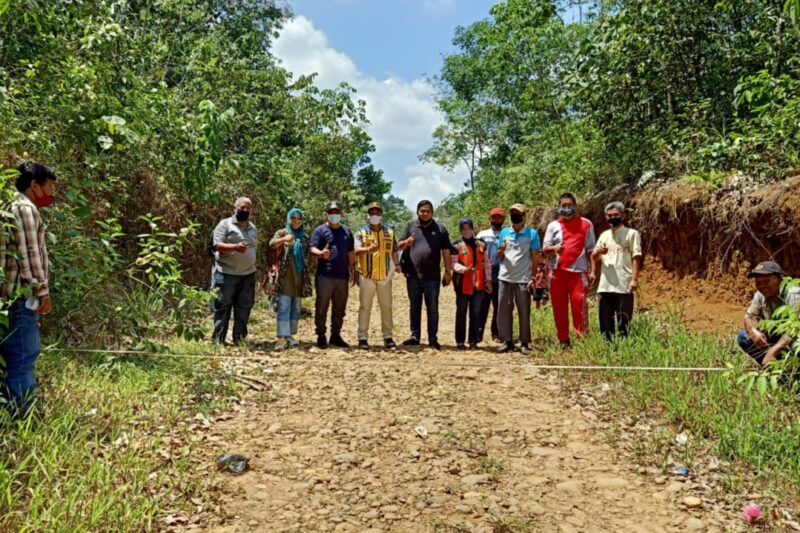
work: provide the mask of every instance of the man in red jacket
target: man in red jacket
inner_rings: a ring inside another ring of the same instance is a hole
[[[556,327],[561,348],[570,348],[569,317],[569,306],[572,311],[573,327],[579,336],[586,333],[588,326],[588,315],[586,307],[586,294],[588,287],[595,281],[595,263],[589,259],[595,246],[595,236],[592,223],[578,214],[575,196],[569,192],[559,196],[558,219],[549,224],[545,234],[543,252],[551,258],[552,275],[550,293]]]

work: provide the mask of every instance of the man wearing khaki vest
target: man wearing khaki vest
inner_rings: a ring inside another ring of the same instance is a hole
[[[393,229],[383,226],[383,209],[377,201],[368,206],[368,223],[355,233],[355,250],[358,261],[360,306],[358,316],[358,327],[359,349],[369,349],[368,336],[370,317],[373,301],[376,295],[380,309],[382,334],[385,348],[397,347],[392,337],[393,322],[392,309],[392,279],[395,273],[399,271],[398,248]]]

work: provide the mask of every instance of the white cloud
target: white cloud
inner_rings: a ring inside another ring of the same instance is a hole
[[[419,163],[405,168],[405,174],[408,180],[406,187],[398,193],[405,200],[408,207],[413,211],[417,203],[424,198],[430,200],[436,205],[448,195],[460,192],[467,177],[467,171],[459,168],[454,172],[449,172],[439,166],[427,163]]]
[[[299,15],[287,23],[275,43],[274,53],[294,75],[317,73],[316,84],[322,88],[336,88],[343,81],[358,89],[357,97],[367,101],[367,115],[370,122],[369,130],[378,150],[400,148],[425,150],[430,142],[432,132],[441,121],[433,96],[433,88],[426,80],[416,80],[409,82],[393,77],[383,80],[379,80],[361,73],[349,56],[332,48],[323,32],[316,28],[310,20]]]
[[[437,202],[449,194],[460,191],[465,178],[462,173],[451,173],[435,165],[418,163],[417,156],[430,146],[432,133],[443,120],[435,105],[434,88],[426,80],[418,79],[408,82],[396,77],[380,80],[360,72],[349,56],[331,47],[324,33],[315,27],[312,21],[302,16],[298,16],[286,23],[274,45],[274,53],[294,76],[318,73],[314,83],[321,88],[336,88],[343,81],[357,89],[356,98],[365,100],[367,104],[368,130],[375,144],[377,155],[385,155],[396,164],[385,168],[386,174],[397,182],[394,193],[403,198],[410,207],[424,197]],[[451,5],[454,0],[421,0],[423,7],[442,9]],[[396,165],[401,156],[404,162]]]

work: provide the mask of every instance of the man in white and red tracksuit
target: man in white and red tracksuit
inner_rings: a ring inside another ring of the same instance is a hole
[[[570,348],[569,313],[569,306],[572,311],[573,328],[579,336],[585,334],[588,328],[588,314],[586,304],[586,291],[595,280],[595,263],[589,259],[595,246],[595,235],[592,223],[578,214],[575,196],[569,192],[559,197],[558,219],[550,223],[546,230],[543,249],[544,253],[551,257],[551,277],[550,294],[558,337],[562,348]]]

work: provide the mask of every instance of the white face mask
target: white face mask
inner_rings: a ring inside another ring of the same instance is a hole
[[[368,215],[368,220],[371,225],[377,225],[381,223],[384,216],[380,215]]]
[[[329,214],[327,217],[328,221],[332,224],[339,224],[341,221],[342,214]]]

